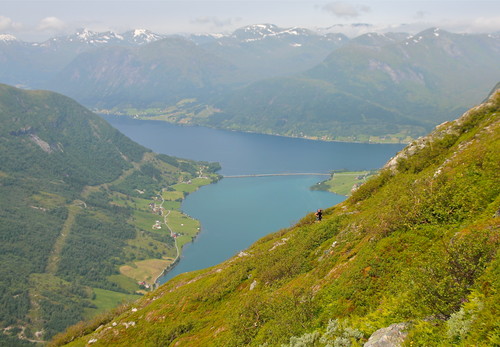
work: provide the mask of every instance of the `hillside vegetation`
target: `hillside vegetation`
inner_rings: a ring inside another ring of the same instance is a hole
[[[494,346],[500,344],[499,307],[500,265],[497,253],[500,239],[500,116],[500,89],[487,102],[469,111],[456,121],[441,125],[431,134],[412,143],[342,203],[326,210],[323,222],[315,222],[313,215],[307,215],[296,225],[265,237],[237,256],[214,267],[178,276],[138,301],[93,321],[76,325],[53,341],[51,345],[92,346],[126,345],[132,346],[360,346],[376,331],[390,326],[405,346]]]
[[[115,306],[123,300],[138,298],[141,292],[139,282],[153,283],[155,279],[172,261],[178,254],[172,235],[167,229],[151,229],[156,220],[168,217],[159,217],[158,212],[172,211],[173,222],[188,218],[176,211],[185,195],[200,185],[208,184],[218,177],[214,173],[219,164],[195,162],[157,154],[133,142],[113,128],[105,121],[67,97],[46,91],[25,91],[0,84],[0,345],[14,346],[46,341],[70,325]],[[148,275],[144,262],[163,266]],[[139,274],[131,275],[122,270],[124,265],[139,269]],[[189,236],[194,237],[197,229],[194,225]]]

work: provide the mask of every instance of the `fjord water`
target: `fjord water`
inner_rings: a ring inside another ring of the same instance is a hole
[[[183,211],[201,222],[202,230],[194,242],[185,246],[180,263],[158,281],[162,283],[180,273],[199,269],[218,264],[245,249],[258,239],[266,235],[293,224],[306,214],[318,208],[325,208],[336,204],[342,201],[344,197],[326,192],[312,191],[308,188],[323,178],[316,176],[276,176],[272,177],[238,178],[226,178],[216,184],[204,187],[197,192],[188,196],[181,207]]]
[[[293,173],[328,173],[333,170],[347,169],[353,171],[379,168],[404,146],[395,144],[370,144],[325,142],[197,127],[180,126],[158,121],[138,120],[122,117],[104,116],[113,126],[135,141],[157,152],[189,159],[218,162],[222,165],[221,175]],[[193,243],[185,246],[181,260],[175,268],[159,280],[160,284],[178,274],[215,265],[245,249],[258,239],[268,234],[290,226],[305,215],[319,208],[326,208],[343,201],[345,197],[326,192],[311,191],[309,187],[327,178],[327,176],[308,175],[304,176],[278,176],[235,178],[225,178],[215,184],[203,187],[198,191],[189,195],[182,204],[183,212],[201,221],[202,230]]]

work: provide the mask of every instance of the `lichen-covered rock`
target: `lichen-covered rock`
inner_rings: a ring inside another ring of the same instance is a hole
[[[408,327],[408,323],[396,323],[398,324],[393,324],[386,328],[379,329],[372,334],[369,339],[364,345],[364,347],[397,347],[401,346],[403,342],[407,335],[406,331]]]

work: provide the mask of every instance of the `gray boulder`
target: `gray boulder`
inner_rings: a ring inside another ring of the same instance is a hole
[[[364,345],[364,347],[397,347],[401,346],[407,335],[406,331],[408,327],[408,323],[396,323],[398,324],[393,324],[388,327],[380,329],[376,331],[371,335],[369,339]]]

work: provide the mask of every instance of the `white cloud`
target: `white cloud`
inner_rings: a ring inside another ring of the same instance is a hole
[[[39,24],[38,26],[38,30],[45,31],[58,31],[62,30],[66,28],[66,24],[61,20],[55,17],[47,17],[43,19],[42,19]]]
[[[493,16],[491,17],[485,17],[450,19],[442,19],[438,21],[417,21],[399,26],[400,31],[414,33],[434,26],[455,33],[496,33],[500,32],[500,16]],[[399,28],[392,27],[393,31],[397,30]]]
[[[364,12],[371,12],[370,8],[366,6],[356,6],[343,2],[333,2],[322,6],[321,7],[322,10],[333,15],[337,17],[354,18],[360,16]]]
[[[12,31],[16,31],[22,28],[22,24],[14,22],[11,18],[3,16],[0,15],[0,31],[5,31],[3,32]]]
[[[471,21],[469,26],[465,29],[469,32],[485,32],[483,33],[499,32],[500,30],[500,16],[496,16],[498,17],[494,17],[484,18],[486,17],[476,18],[477,19]]]

